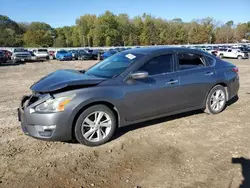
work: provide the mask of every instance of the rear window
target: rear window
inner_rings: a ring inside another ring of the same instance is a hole
[[[207,56],[206,57],[208,64],[209,65],[211,66],[215,64],[216,60],[214,58]]]

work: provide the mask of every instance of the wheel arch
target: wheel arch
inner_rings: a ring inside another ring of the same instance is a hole
[[[73,120],[71,126],[72,138],[75,138],[74,131],[75,125],[78,118],[82,112],[83,112],[90,107],[96,105],[103,105],[107,106],[110,110],[112,110],[115,115],[115,116],[117,123],[117,127],[119,127],[120,119],[120,115],[117,109],[114,104],[110,103],[112,102],[104,101],[95,101],[90,103],[86,105],[85,105],[78,110],[74,115]]]
[[[220,85],[224,87],[226,92],[226,101],[228,101],[229,97],[228,85],[224,82],[219,82],[215,84],[214,84],[207,93],[206,96],[204,103],[205,104],[206,104],[207,98],[210,92],[215,86]]]

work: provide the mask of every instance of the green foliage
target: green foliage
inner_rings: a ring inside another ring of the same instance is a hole
[[[28,27],[28,28],[23,37],[24,42],[25,46],[33,47],[48,46],[48,47],[53,45],[53,32],[51,26],[45,23],[41,22],[32,22]]]
[[[15,22],[6,16],[0,15],[0,46],[7,46],[5,47],[12,46],[20,46],[23,44],[22,35],[24,33],[24,29],[21,27]]]
[[[105,13],[98,16],[90,14],[86,14],[76,19],[76,24],[73,26],[66,26],[59,28],[53,28],[48,24],[43,22],[21,23],[17,23],[6,16],[0,15],[0,46],[22,46],[37,47],[41,46],[68,47],[93,46],[124,46],[153,45],[182,44],[221,43],[228,43],[240,41],[243,39],[250,39],[250,21],[246,23],[240,23],[236,26],[232,20],[220,25],[212,18],[207,18],[199,20],[194,20],[190,22],[183,22],[181,18],[175,18],[171,20],[166,20],[161,18],[157,18],[145,13],[141,16],[137,16],[131,19],[127,14],[122,14],[116,15],[109,11],[106,11]]]

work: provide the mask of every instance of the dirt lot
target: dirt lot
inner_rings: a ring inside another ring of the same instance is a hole
[[[241,85],[238,101],[231,105],[222,113],[218,115],[207,115],[198,111],[156,120],[126,127],[119,130],[112,141],[102,146],[93,148],[74,143],[50,142],[37,140],[24,135],[20,128],[20,124],[17,120],[16,108],[18,107],[22,95],[30,93],[29,86],[43,76],[58,69],[67,68],[81,69],[86,68],[96,62],[84,61],[60,62],[54,61],[38,63],[30,63],[15,66],[11,65],[1,66],[0,73],[0,187],[13,188],[32,187],[46,188],[53,187],[57,188],[62,187],[88,188],[86,187],[129,188],[137,187],[146,188],[166,188],[170,187],[177,188],[235,188],[240,186],[244,177],[248,186],[250,187],[250,168],[249,161],[239,160],[236,165],[232,163],[232,158],[242,157],[250,159],[250,60],[230,60],[240,68]],[[242,176],[242,165],[244,169]]]

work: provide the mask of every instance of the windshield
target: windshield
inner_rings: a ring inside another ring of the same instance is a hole
[[[89,52],[85,50],[79,50],[79,53],[82,54],[89,54]]]
[[[85,74],[89,74],[97,77],[110,78],[112,78],[122,73],[123,72],[136,61],[144,55],[140,54],[124,53],[120,53],[112,56],[95,65],[88,70],[87,70]]]
[[[28,50],[24,49],[14,49],[14,52],[28,52]]]
[[[48,52],[48,50],[46,49],[38,49],[38,52]]]

